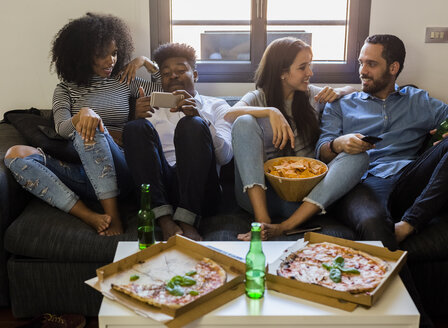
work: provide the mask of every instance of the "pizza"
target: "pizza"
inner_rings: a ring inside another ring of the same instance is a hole
[[[226,272],[219,264],[208,258],[204,258],[196,264],[193,270],[187,272],[183,275],[176,275],[166,282],[147,284],[143,283],[139,283],[140,277],[135,275],[130,276],[130,284],[111,284],[112,288],[128,295],[138,300],[157,307],[167,306],[169,308],[176,309],[220,287],[226,282],[227,276]]]
[[[372,292],[381,282],[389,268],[388,262],[373,256],[365,252],[327,242],[309,244],[305,247],[288,255],[281,263],[277,271],[278,276],[294,279],[306,283],[316,284],[322,286],[335,290],[349,292],[353,294]]]

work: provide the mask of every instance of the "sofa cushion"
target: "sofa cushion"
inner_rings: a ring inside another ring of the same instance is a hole
[[[35,109],[34,111],[22,111],[24,112],[13,111],[5,113],[4,118],[9,122],[22,134],[29,145],[42,148],[47,153],[54,157],[67,162],[80,163],[79,157],[71,142],[59,136],[54,129],[54,125],[53,120],[45,116],[41,116],[39,110]]]
[[[15,221],[10,225],[5,234],[5,249],[13,254],[27,257],[57,261],[80,262],[112,262],[118,241],[136,241],[137,237],[136,217],[132,215],[122,216],[125,233],[117,236],[99,236],[95,230],[77,218],[52,207],[37,199],[33,199]]]
[[[11,292],[11,308],[15,318],[30,318],[46,313],[77,313],[88,316],[97,317],[103,297],[103,295],[83,282],[96,276],[96,269],[109,263],[106,262],[58,262],[43,260],[23,258],[12,256],[9,260],[7,266]],[[28,326],[31,327],[49,327],[38,325]]]

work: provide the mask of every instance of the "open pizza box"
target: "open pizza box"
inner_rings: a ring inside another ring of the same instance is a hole
[[[202,316],[237,297],[244,294],[244,283],[245,264],[236,259],[202,245],[182,236],[177,235],[172,237],[166,242],[157,243],[148,248],[120,260],[97,269],[97,277],[85,281],[88,285],[101,292],[104,296],[129,308],[139,315],[153,319],[171,327],[180,327]],[[111,288],[111,283],[118,284],[129,284],[131,276],[136,275],[140,277],[136,282],[144,284],[170,280],[174,275],[183,275],[194,268],[195,264],[205,257],[211,259],[220,265],[227,272],[227,280],[225,284],[218,288],[177,309],[169,308],[165,306],[159,308],[140,301]]]
[[[304,239],[300,239],[288,248],[284,252],[275,262],[268,264],[267,283],[267,288],[293,296],[302,298],[348,311],[353,311],[359,305],[370,307],[377,301],[387,287],[390,282],[398,273],[406,261],[407,256],[407,252],[399,250],[392,252],[386,248],[348,240],[311,232],[305,234]],[[348,292],[338,291],[325,287],[282,277],[277,275],[277,269],[285,258],[291,253],[303,247],[305,242],[313,243],[328,242],[362,251],[387,261],[389,265],[389,269],[379,285],[370,293],[352,294]]]

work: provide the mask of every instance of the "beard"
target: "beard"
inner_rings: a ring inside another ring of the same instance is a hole
[[[366,78],[371,79],[371,83],[370,85],[366,85],[362,84],[362,91],[373,95],[385,89],[386,89],[390,82],[394,77],[392,74],[390,74],[388,70],[384,70],[386,71],[377,79],[373,79],[372,77],[365,75],[361,75],[360,78]]]

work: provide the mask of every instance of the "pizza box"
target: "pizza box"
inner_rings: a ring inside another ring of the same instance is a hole
[[[204,246],[180,235],[172,236],[167,242],[157,243],[146,249],[138,252],[120,260],[96,269],[97,276],[85,282],[103,294],[104,296],[125,306],[142,316],[154,319],[170,327],[180,327],[204,315],[244,293],[244,283],[245,263],[227,255]],[[166,307],[158,308],[137,300],[125,294],[111,288],[111,283],[120,284],[130,284],[130,276],[135,274],[140,275],[141,283],[146,283],[166,281],[177,275],[192,270],[193,265],[205,257],[209,258],[223,267],[227,274],[227,282],[215,290],[177,309]],[[140,272],[146,272],[145,276]]]
[[[268,265],[268,272],[266,277],[268,288],[293,296],[299,297],[348,311],[352,311],[359,305],[370,307],[377,301],[387,287],[390,282],[398,273],[406,261],[407,255],[407,251],[398,250],[393,252],[384,247],[376,246],[312,232],[306,232],[304,239],[300,239],[286,250],[277,260]],[[387,261],[390,267],[383,280],[371,293],[352,294],[348,292],[338,291],[325,287],[313,284],[306,283],[295,280],[282,277],[277,275],[277,270],[280,264],[290,253],[295,251],[304,246],[304,242],[315,243],[324,242],[328,242],[348,247],[368,253]]]

